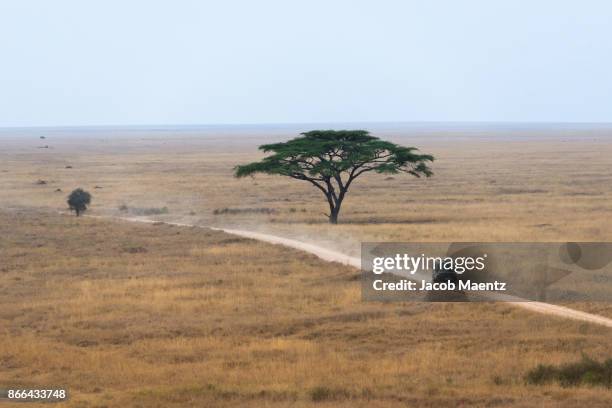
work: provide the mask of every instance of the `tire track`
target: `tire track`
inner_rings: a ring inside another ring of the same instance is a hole
[[[247,230],[212,227],[206,227],[190,224],[158,221],[141,218],[131,217],[108,217],[88,215],[88,217],[99,218],[117,219],[131,222],[154,223],[159,223],[183,227],[187,227],[208,228],[212,230],[221,231],[230,234],[272,244],[281,245],[291,248],[310,253],[325,261],[339,263],[361,269],[361,259],[357,257],[352,257],[346,254],[317,245],[275,235]],[[506,301],[505,303],[534,312],[558,317],[586,322],[612,328],[612,319],[562,306],[542,302],[532,301]]]

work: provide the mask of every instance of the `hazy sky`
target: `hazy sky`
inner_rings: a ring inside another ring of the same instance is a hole
[[[561,0],[506,0],[337,1],[333,0],[273,1],[106,0],[102,1],[64,0],[0,0],[0,126],[61,125],[254,123],[293,122],[410,121],[612,121],[612,1]]]

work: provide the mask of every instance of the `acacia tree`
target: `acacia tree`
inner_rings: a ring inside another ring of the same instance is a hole
[[[91,201],[91,195],[86,191],[80,188],[76,188],[78,189],[73,190],[69,196],[67,202],[69,206],[70,210],[75,211],[77,217],[83,212],[87,209],[87,205],[89,205]]]
[[[262,145],[258,149],[271,154],[260,161],[234,167],[236,177],[243,177],[260,173],[281,175],[308,182],[323,193],[329,205],[329,223],[336,224],[345,195],[355,179],[366,172],[372,172],[385,174],[407,173],[416,177],[429,176],[433,174],[427,164],[435,159],[432,155],[418,154],[418,149],[414,147],[405,147],[374,137],[364,130],[312,130],[286,142]]]

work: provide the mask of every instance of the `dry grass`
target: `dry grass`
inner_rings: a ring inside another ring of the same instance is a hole
[[[391,177],[368,175],[355,182],[344,205],[340,226],[328,226],[322,214],[327,211],[322,195],[310,185],[279,177],[260,176],[253,180],[232,178],[232,167],[262,157],[255,148],[259,144],[294,136],[295,132],[279,131],[267,137],[239,133],[227,135],[155,132],[116,135],[102,132],[82,136],[50,133],[47,139],[50,149],[37,149],[37,136],[0,134],[0,187],[4,193],[0,200],[3,206],[39,206],[64,210],[66,194],[79,185],[93,193],[94,213],[118,214],[121,204],[131,208],[168,208],[168,214],[161,214],[159,218],[182,219],[205,224],[253,226],[294,234],[326,236],[332,241],[345,240],[348,247],[365,240],[432,241],[507,241],[612,240],[612,191],[604,187],[611,184],[612,129],[603,129],[572,133],[545,131],[493,133],[485,135],[475,133],[431,134],[422,135],[389,133],[381,135],[404,145],[414,145],[436,156],[435,177],[427,180],[398,175]],[[35,184],[40,178],[48,182],[44,185]]]
[[[338,406],[539,406],[608,406],[610,391],[599,388],[564,389],[557,385],[538,387],[525,385],[523,375],[537,364],[557,364],[578,359],[582,353],[604,359],[612,345],[609,329],[532,314],[501,304],[385,304],[361,302],[356,270],[322,262],[309,255],[208,230],[157,225],[137,225],[22,211],[0,213],[0,230],[3,264],[0,273],[0,384],[23,387],[55,384],[67,386],[73,395],[66,407],[276,406],[323,404]]]
[[[362,304],[354,270],[324,263],[301,253],[199,229],[127,224],[61,217],[54,212],[65,208],[65,195],[80,186],[93,193],[92,214],[124,215],[119,207],[168,210],[150,217],[208,225],[238,225],[319,241],[355,254],[361,241],[612,241],[612,192],[603,188],[612,183],[612,140],[607,129],[574,134],[542,132],[531,134],[445,134],[411,135],[387,134],[391,139],[436,155],[435,177],[427,181],[398,176],[386,181],[373,176],[356,182],[343,208],[342,224],[332,228],[324,222],[324,201],[309,186],[275,177],[240,180],[231,177],[232,166],[259,158],[255,145],[292,136],[295,131],[264,135],[213,135],[134,132],[128,135],[46,133],[49,149],[37,149],[39,134],[0,134],[0,218],[0,384],[27,386],[65,384],[74,393],[68,407],[160,406],[277,406],[318,404],[340,406],[609,406],[609,390],[585,387],[566,389],[554,384],[541,387],[524,385],[523,375],[539,364],[562,364],[580,360],[583,353],[599,360],[608,358],[612,339],[608,329],[524,312],[503,304]],[[591,304],[578,307],[612,316],[608,304]]]

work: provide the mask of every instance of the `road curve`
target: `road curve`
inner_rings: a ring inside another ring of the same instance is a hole
[[[236,229],[231,229],[212,227],[201,227],[220,231],[230,234],[273,244],[281,245],[313,254],[323,260],[330,262],[336,262],[357,268],[361,268],[361,260],[357,257],[352,257],[343,253],[316,245],[292,239],[259,232]],[[591,323],[607,327],[612,328],[612,319],[597,315],[572,309],[566,307],[542,302],[528,301],[505,302],[507,303],[534,312]],[[158,223],[158,221],[141,218],[125,217],[110,217],[132,222]],[[200,226],[190,224],[167,222],[160,223],[184,227],[200,227]]]

